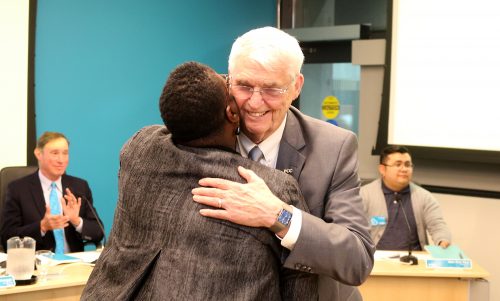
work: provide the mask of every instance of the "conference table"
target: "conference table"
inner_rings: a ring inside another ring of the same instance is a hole
[[[7,301],[42,300],[67,301],[78,301],[90,275],[93,268],[90,264],[83,262],[69,263],[54,266],[49,268],[49,272],[46,281],[38,281],[33,284],[0,289],[0,301]],[[36,270],[34,275],[37,275]]]
[[[359,287],[364,301],[389,301],[393,300],[416,301],[452,300],[456,301],[477,300],[487,300],[488,292],[489,288],[488,284],[484,279],[489,276],[488,272],[474,262],[471,269],[464,269],[426,268],[424,259],[426,255],[416,253],[419,260],[419,265],[404,265],[398,259],[376,258],[374,267],[367,281]],[[93,267],[85,262],[62,264],[50,268],[48,278],[45,282],[38,281],[36,284],[0,289],[0,301],[47,300],[61,301],[72,300],[79,300]],[[472,288],[479,282],[479,291]],[[474,297],[479,292],[480,297]]]
[[[380,300],[387,301],[397,300],[412,301],[418,301],[451,300],[455,301],[478,300],[484,301],[488,300],[489,292],[489,283],[484,279],[490,275],[485,269],[473,262],[471,269],[443,268],[427,268],[424,260],[430,256],[424,252],[414,252],[419,260],[419,265],[410,265],[401,263],[398,258],[392,259],[387,256],[376,256],[374,267],[367,281],[359,287],[361,293],[364,301],[376,301]]]

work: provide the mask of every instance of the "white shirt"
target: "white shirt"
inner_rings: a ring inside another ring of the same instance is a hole
[[[50,194],[52,189],[51,186],[52,182],[55,182],[57,195],[60,202],[61,214],[62,212],[62,207],[61,200],[63,196],[63,190],[62,186],[61,177],[59,177],[56,181],[52,181],[46,177],[42,173],[39,169],[38,173],[40,180],[45,201],[46,205],[50,205]],[[83,226],[83,220],[80,216],[80,221],[79,225],[75,228],[77,232],[81,233]],[[70,252],[70,251],[65,235],[64,236],[64,253]],[[46,233],[42,231],[41,232],[42,237],[44,237]]]
[[[275,169],[276,167],[279,150],[279,146],[284,132],[286,121],[285,117],[283,121],[276,131],[258,145],[264,155],[258,162],[262,164]],[[289,250],[293,249],[298,238],[301,229],[302,217],[301,211],[293,206],[292,205],[293,211],[290,227],[286,235],[281,239],[281,245]],[[244,157],[248,158],[248,153],[256,144],[251,141],[245,134],[241,133],[238,136],[237,151]]]

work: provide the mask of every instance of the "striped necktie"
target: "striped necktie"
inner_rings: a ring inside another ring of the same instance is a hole
[[[49,196],[51,214],[54,215],[60,215],[61,213],[61,208],[59,200],[57,193],[57,187],[55,182],[52,182],[51,187],[50,198]],[[64,230],[62,229],[54,229],[53,232],[56,244],[55,251],[56,254],[63,254],[64,252]]]

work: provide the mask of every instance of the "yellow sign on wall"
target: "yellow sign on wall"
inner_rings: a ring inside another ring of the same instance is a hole
[[[328,119],[334,119],[339,114],[340,110],[340,103],[338,99],[334,96],[329,96],[325,97],[322,104],[322,112],[324,116]]]

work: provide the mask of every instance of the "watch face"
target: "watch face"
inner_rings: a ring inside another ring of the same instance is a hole
[[[277,221],[284,225],[288,225],[290,222],[292,217],[292,213],[284,209],[280,212],[280,213],[277,219]]]

